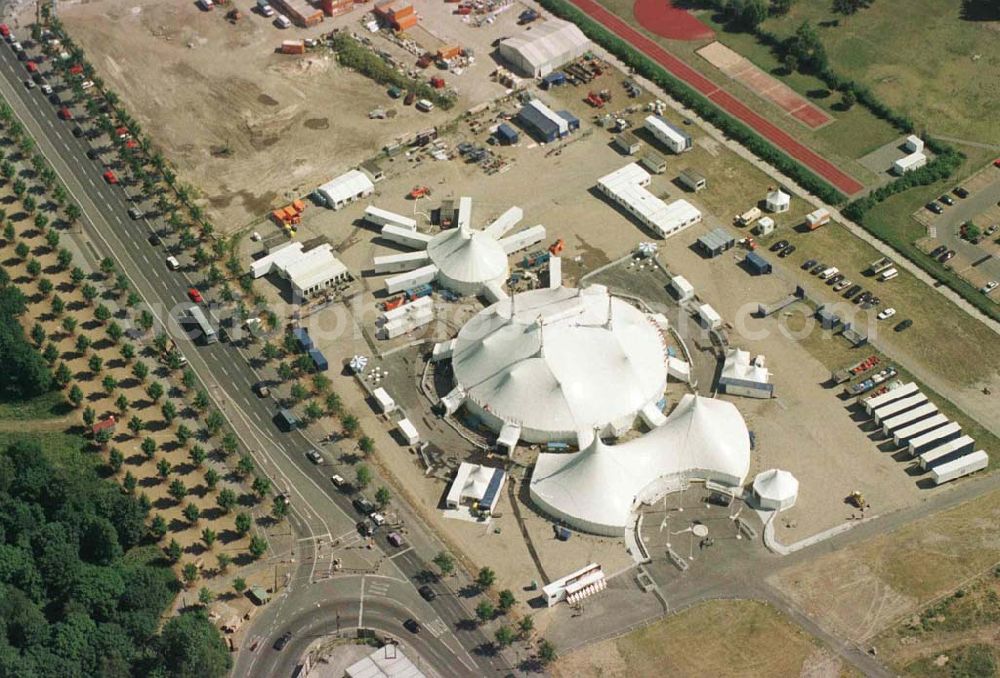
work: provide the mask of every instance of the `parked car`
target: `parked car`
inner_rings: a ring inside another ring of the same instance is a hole
[[[347,484],[344,478],[338,474],[335,474],[330,476],[331,481],[335,487],[342,488]]]
[[[424,585],[418,588],[418,592],[422,598],[423,598],[427,601],[431,601],[435,599],[437,595],[428,585]]]
[[[969,196],[969,192],[963,187],[959,186],[959,187],[954,188],[952,192],[960,198],[964,199]]]
[[[192,287],[188,289],[187,294],[190,299],[195,303],[203,303],[203,297],[197,289]]]
[[[955,203],[953,199],[947,194],[942,194],[937,200],[947,206],[953,206]]]
[[[363,497],[357,497],[352,502],[353,507],[360,513],[366,515],[374,510],[374,505],[370,501]]]
[[[947,250],[947,246],[943,245],[940,245],[930,252],[929,257],[936,258],[942,254]]]
[[[44,95],[49,96],[53,95],[53,89],[49,84],[45,83],[41,84],[40,88]]]
[[[790,244],[785,247],[779,252],[779,257],[784,258],[795,252],[797,248],[795,245]]]
[[[871,296],[869,292],[865,291],[853,299],[853,303],[857,304],[861,304],[866,303]]]
[[[849,279],[844,279],[833,285],[833,292],[839,292],[844,289],[852,285],[852,281],[848,280]]]
[[[856,295],[862,290],[861,286],[856,284],[851,286],[843,295],[846,298],[852,298]]]
[[[943,254],[939,257],[939,261],[943,263],[948,261],[954,257],[956,253],[954,250],[948,250]]]
[[[33,89],[36,85],[34,81],[30,79],[24,80],[24,84],[27,89]]]
[[[905,319],[896,325],[894,329],[897,332],[901,332],[911,327],[913,323],[911,319]]]
[[[161,245],[161,239],[156,233],[152,233],[147,239],[150,245],[157,246]]]
[[[375,511],[370,513],[369,517],[376,526],[381,526],[385,524],[386,520],[384,516],[380,512]]]
[[[371,525],[366,521],[360,521],[356,524],[356,528],[359,534],[364,537],[368,537],[372,536],[373,532]]]
[[[991,236],[999,230],[1000,230],[1000,224],[994,224],[985,229],[984,235],[988,237]]]
[[[777,252],[783,249],[790,244],[788,241],[783,239],[776,242],[770,247],[770,251]]]
[[[828,268],[827,264],[823,263],[819,263],[814,266],[810,272],[814,275],[817,275]]]
[[[111,170],[108,170],[103,173],[103,177],[105,181],[109,184],[118,184],[119,181],[115,173]]]
[[[269,387],[265,383],[261,381],[256,383],[253,388],[254,392],[261,398],[269,397],[270,393]]]
[[[829,285],[835,285],[845,279],[845,275],[841,273],[837,273],[831,277],[825,283]]]
[[[306,453],[306,457],[313,463],[316,464],[320,464],[323,460],[322,456],[318,451],[314,450],[310,450]]]
[[[818,262],[814,259],[809,259],[801,265],[802,270],[809,270],[813,268]]]
[[[129,217],[133,220],[138,220],[144,217],[144,212],[136,207],[130,207],[128,210]]]
[[[980,291],[984,294],[989,294],[994,290],[1000,285],[997,281],[993,280],[988,282],[982,287]]]
[[[181,268],[179,260],[174,256],[167,256],[166,262],[170,270],[176,271]]]
[[[884,309],[876,315],[878,320],[884,320],[892,317],[897,313],[894,307],[889,307]]]
[[[936,214],[943,214],[943,208],[936,202],[931,201],[925,205],[926,209]]]

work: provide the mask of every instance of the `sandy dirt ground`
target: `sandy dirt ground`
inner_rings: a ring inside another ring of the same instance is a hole
[[[826,651],[819,648],[811,638],[769,606],[752,601],[729,600],[704,603],[622,637],[588,646],[560,658],[554,667],[553,674],[558,678],[581,676],[612,678],[649,675],[690,676],[720,675],[733,676],[840,676],[840,662]]]
[[[243,3],[244,17],[233,26],[223,18],[224,12],[203,12],[193,3],[165,3],[148,0],[99,0],[60,6],[60,14],[71,34],[78,40],[105,81],[121,96],[123,103],[153,137],[183,178],[206,198],[210,214],[222,232],[231,232],[264,215],[270,206],[305,193],[378,152],[399,135],[442,123],[466,108],[504,91],[485,77],[494,67],[487,55],[490,42],[511,26],[516,12],[493,25],[476,30],[454,19],[436,29],[439,38],[419,28],[415,35],[437,46],[446,39],[475,44],[483,58],[458,78],[447,77],[460,91],[459,105],[451,113],[439,110],[426,115],[389,98],[384,88],[359,75],[339,67],[330,51],[317,51],[301,57],[274,53],[282,40],[318,36],[339,26],[360,30],[361,10],[307,29],[280,30]],[[381,106],[395,111],[392,120],[369,120],[368,111]],[[402,53],[388,42],[377,38],[387,52]],[[446,11],[428,7],[430,13]]]

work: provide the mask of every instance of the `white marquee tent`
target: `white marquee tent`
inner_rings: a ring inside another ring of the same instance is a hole
[[[556,19],[551,19],[536,25],[518,35],[501,41],[499,48],[500,56],[522,74],[534,77],[543,77],[564,64],[586,53],[590,48],[590,42],[579,28],[574,24]]]
[[[530,497],[546,513],[583,531],[610,536],[621,535],[638,503],[648,503],[694,479],[710,480],[734,487],[741,485],[749,469],[750,454],[749,434],[743,419],[736,407],[725,401],[686,394],[663,424],[640,438],[615,446],[607,446],[596,435],[588,447],[571,454],[544,453],[539,456],[530,485]]]
[[[753,494],[759,508],[774,510],[784,510],[794,506],[797,496],[799,482],[790,472],[779,469],[769,469],[758,474],[753,481]]]

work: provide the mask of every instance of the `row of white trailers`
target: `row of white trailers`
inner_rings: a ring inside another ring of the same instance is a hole
[[[425,296],[383,313],[376,319],[377,331],[377,337],[384,339],[392,339],[407,333],[431,322],[434,318],[433,302],[431,296]]]
[[[952,422],[923,394],[915,383],[909,382],[884,393],[863,399],[862,403],[886,436],[891,436],[898,447],[905,447],[922,471],[931,471],[931,478],[934,484],[941,484],[984,469],[988,464],[988,455],[983,450],[975,450],[975,442],[969,435],[963,435],[961,427],[957,422]]]

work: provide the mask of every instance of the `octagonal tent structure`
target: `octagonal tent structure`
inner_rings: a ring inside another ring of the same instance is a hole
[[[461,225],[461,227],[441,232],[428,243],[426,250],[430,260],[438,269],[438,281],[446,287],[462,295],[477,295],[485,286],[504,283],[508,274],[508,262],[507,255],[499,241],[483,231],[476,231]]]
[[[532,443],[589,441],[595,428],[605,435],[617,435],[632,427],[638,414],[661,400],[666,384],[666,351],[662,335],[654,322],[638,309],[608,293],[604,286],[594,285],[584,289],[558,287],[528,291],[496,303],[471,318],[459,332],[451,355],[456,393],[460,393],[468,410],[496,433],[506,426],[518,426],[520,439]]]
[[[799,485],[798,481],[790,472],[779,469],[769,469],[758,474],[753,481],[753,495],[759,508],[779,511],[791,508],[795,503]]]

